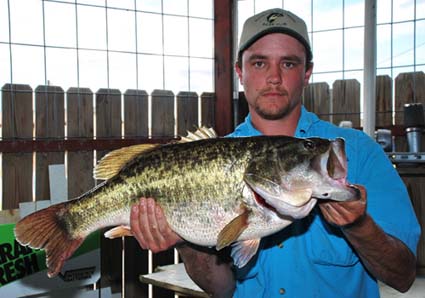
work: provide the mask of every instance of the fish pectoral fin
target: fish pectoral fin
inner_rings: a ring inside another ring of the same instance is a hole
[[[94,170],[94,179],[106,180],[113,177],[131,160],[141,153],[150,151],[161,145],[158,144],[139,144],[137,145],[130,146],[115,150],[110,152],[102,158],[96,166]]]
[[[133,234],[130,227],[129,226],[121,225],[120,225],[109,230],[104,233],[104,237],[108,238],[109,239],[113,239],[128,236],[133,236]]]
[[[231,257],[233,258],[234,265],[240,268],[244,267],[251,259],[257,252],[260,244],[260,239],[251,239],[253,240],[248,240],[236,242],[232,247],[231,253]]]
[[[218,236],[217,241],[216,249],[219,250],[226,247],[238,239],[242,232],[247,228],[248,224],[248,219],[250,211],[246,210],[235,218],[222,229]]]

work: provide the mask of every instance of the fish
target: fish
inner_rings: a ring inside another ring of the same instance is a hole
[[[333,140],[318,138],[298,138],[287,136],[260,136],[235,138],[217,137],[212,130],[203,127],[185,137],[182,141],[159,145],[153,144],[143,144],[122,148],[111,152],[101,159],[94,170],[94,177],[105,181],[75,199],[60,203],[35,212],[23,218],[16,224],[14,232],[17,240],[21,245],[44,250],[46,255],[47,276],[54,277],[61,271],[63,266],[88,235],[97,230],[108,227],[114,227],[104,234],[109,238],[132,235],[129,225],[131,207],[142,197],[152,197],[160,205],[171,228],[181,237],[187,241],[200,246],[215,247],[218,251],[231,245],[231,255],[235,266],[244,267],[256,253],[262,238],[282,230],[296,220],[307,216],[319,200],[348,201],[358,199],[360,191],[347,181],[347,163],[344,140],[340,138]]]

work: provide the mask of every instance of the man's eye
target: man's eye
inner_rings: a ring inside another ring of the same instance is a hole
[[[264,66],[264,62],[260,61],[256,61],[255,63],[254,61],[254,66],[258,68],[260,68]]]
[[[283,64],[284,68],[289,69],[293,68],[295,65],[295,63],[291,62],[283,62]]]

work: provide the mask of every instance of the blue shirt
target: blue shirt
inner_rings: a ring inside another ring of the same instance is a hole
[[[320,297],[324,298],[363,297],[379,297],[379,289],[376,281],[365,269],[339,229],[326,223],[316,206],[308,217],[295,222],[277,234],[262,239],[259,253],[243,268],[236,270],[237,286],[234,297],[284,297],[305,298]],[[311,137],[315,136],[331,139],[342,136],[346,142],[346,151],[348,163],[348,175],[347,179],[350,183],[365,185],[367,192],[367,211],[379,226],[387,233],[401,240],[415,253],[420,234],[420,228],[404,184],[378,143],[359,130],[342,128],[321,120],[314,114],[302,107],[301,116],[295,133],[296,137]],[[235,137],[261,135],[259,131],[254,128],[249,114],[246,119],[230,136]]]

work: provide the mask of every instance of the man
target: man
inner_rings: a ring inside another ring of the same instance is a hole
[[[408,290],[415,278],[415,252],[420,233],[420,229],[403,183],[378,144],[360,131],[340,128],[320,120],[302,106],[301,99],[304,87],[308,84],[313,69],[311,48],[305,23],[295,15],[281,9],[272,9],[256,15],[247,20],[243,28],[235,67],[246,96],[250,113],[244,122],[232,133],[232,137],[259,135],[292,135],[299,137],[345,138],[348,163],[348,182],[358,185],[361,195],[360,200],[348,202],[322,202],[305,218],[297,221],[277,234],[264,238],[257,257],[245,267],[238,270],[212,250],[198,248],[186,243],[170,229],[159,206],[155,205],[153,199],[142,199],[139,205],[133,207],[131,215],[131,229],[142,247],[157,252],[176,245],[191,278],[202,288],[214,297],[357,297],[380,297],[376,280],[380,280],[403,292]]]

